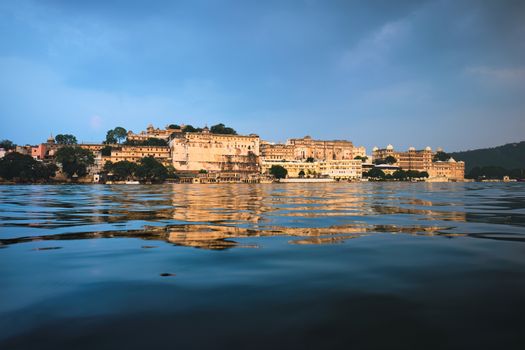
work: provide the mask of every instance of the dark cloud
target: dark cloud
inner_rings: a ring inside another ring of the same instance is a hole
[[[284,136],[270,125],[278,121],[292,135],[312,134],[319,137],[349,138],[369,146],[382,141],[403,145],[434,142],[456,148],[492,144],[516,137],[524,119],[519,111],[524,110],[525,1],[313,1],[56,1],[0,3],[0,58],[3,62],[4,79],[0,86],[7,93],[0,101],[0,111],[21,120],[20,101],[45,99],[78,101],[78,115],[123,120],[131,107],[145,114],[143,122],[164,123],[168,115],[186,114],[206,122],[221,118],[229,124],[237,124],[271,139]],[[49,87],[44,95],[32,96],[9,87],[22,80],[16,73],[17,66],[34,70],[35,83]],[[27,118],[68,115],[74,112],[74,107],[35,103],[33,108],[23,107]],[[480,118],[488,125],[476,137],[467,126]],[[494,133],[494,115],[506,122]],[[17,134],[20,126],[14,122],[6,132]],[[181,97],[210,107],[204,110],[191,102],[181,102]],[[319,128],[318,119],[339,127]],[[440,124],[429,131],[428,124],[440,119]],[[374,130],[371,134],[356,133],[355,129]],[[484,137],[490,129],[495,141]],[[157,116],[144,112],[148,108],[154,109]],[[459,129],[453,133],[447,132],[451,125]],[[137,129],[142,118],[136,113]],[[151,101],[158,101],[158,108],[152,107]],[[468,130],[470,139],[461,138]],[[119,108],[119,100],[127,101]],[[78,133],[85,132],[79,124]]]

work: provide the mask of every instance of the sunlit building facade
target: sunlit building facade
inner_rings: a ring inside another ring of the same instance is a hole
[[[130,130],[128,131],[126,136],[127,140],[132,141],[139,141],[137,142],[145,141],[151,138],[155,138],[160,139],[167,141],[173,133],[181,133],[182,131],[181,129],[177,129],[171,128],[167,125],[164,129],[156,128],[151,124],[149,124],[146,130],[141,132],[137,134]]]
[[[260,139],[258,135],[252,134],[247,136],[226,134],[215,134],[210,132],[208,128],[204,128],[203,132],[186,132],[173,134],[169,143],[172,159],[172,164],[177,170],[194,171],[198,171],[202,170],[215,172],[217,171],[255,173],[260,173],[259,160],[259,147]]]
[[[316,160],[332,160],[353,159],[354,149],[353,143],[351,141],[343,140],[333,140],[329,141],[321,140],[315,140],[308,136],[301,138],[289,139],[286,144],[294,147],[294,156],[295,160],[305,160],[309,158],[312,158]]]

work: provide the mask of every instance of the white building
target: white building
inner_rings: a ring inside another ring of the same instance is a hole
[[[360,180],[362,177],[362,161],[359,159],[356,160],[352,159],[346,160],[328,160],[319,162],[319,169],[322,176],[327,176],[331,178],[345,180]]]

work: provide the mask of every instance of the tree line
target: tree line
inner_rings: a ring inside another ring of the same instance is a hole
[[[237,134],[236,130],[230,127],[225,126],[225,124],[221,123],[209,127],[209,131],[212,133],[219,134],[226,134],[237,135]],[[205,129],[199,127],[195,127],[191,125],[186,125],[183,127],[179,126],[181,125],[174,124],[170,124],[167,128],[172,129],[180,130],[183,132],[201,132]]]
[[[15,152],[10,152],[0,159],[0,177],[6,180],[21,182],[33,182],[46,181],[55,176],[58,168],[55,164],[47,164],[35,160],[30,155],[26,155]]]
[[[48,163],[35,160],[32,156],[21,154],[17,152],[10,152],[0,159],[0,178],[10,181],[23,182],[45,182],[56,176],[59,167],[53,163]],[[138,164],[127,161],[122,161],[114,163],[108,161],[105,165],[103,171],[107,176],[109,173],[114,180],[123,180],[136,179],[147,182],[162,182],[169,176],[174,176],[175,169],[172,167],[167,168],[153,157],[149,156],[141,159]],[[57,150],[56,155],[56,162],[60,167],[65,176],[70,179],[79,178],[87,175],[90,166],[94,165],[94,154],[89,150],[73,146],[66,146]]]
[[[373,168],[366,172],[363,173],[363,177],[372,180],[384,181],[385,180],[410,181],[414,179],[419,179],[428,178],[429,176],[428,172],[424,171],[421,172],[416,170],[407,170],[407,171],[400,169],[391,174],[387,174],[382,170],[378,168]]]
[[[510,179],[525,179],[525,168],[508,169],[498,166],[484,166],[482,167],[475,167],[471,170],[468,173],[465,177],[469,179],[481,180],[486,179],[496,179],[501,180],[505,176],[509,176]]]
[[[21,182],[32,182],[47,181],[51,178],[56,176],[56,173],[59,169],[56,164],[48,162],[38,161],[31,156],[15,152],[10,152],[0,159],[0,177],[6,180],[11,180]],[[94,164],[94,156],[92,152],[75,146],[66,146],[57,150],[56,155],[56,163],[60,165],[63,173],[69,178],[80,177],[85,176],[88,171],[88,167]]]
[[[146,182],[151,182],[151,183],[164,181],[166,178],[174,176],[175,169],[172,167],[167,168],[161,163],[151,156],[142,158],[138,163],[127,161],[121,161],[113,163],[109,161],[105,163],[103,170],[104,174],[109,178],[117,181],[140,180]]]

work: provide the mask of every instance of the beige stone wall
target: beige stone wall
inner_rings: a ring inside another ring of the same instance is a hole
[[[287,176],[293,178],[299,177],[299,173],[304,170],[305,176],[315,176],[320,175],[319,162],[312,162],[292,161],[288,162],[278,161],[261,161],[261,170],[263,174],[269,174],[270,168],[274,165],[279,165],[285,168],[288,172]]]
[[[442,178],[451,181],[464,181],[465,163],[461,161],[457,162],[453,159],[443,162],[433,162],[429,172],[430,179],[431,178],[437,179]]]
[[[313,140],[311,137],[307,136],[299,139],[290,139],[284,144],[274,144],[262,141],[260,146],[261,154],[261,159],[271,161],[304,161],[310,157],[317,161],[334,160],[352,160],[357,156],[366,156],[366,150],[364,146],[354,147],[352,141],[340,140],[325,141],[323,140]]]
[[[380,159],[384,159],[388,157],[388,156],[392,156],[398,159],[398,155],[397,152],[395,152],[393,148],[388,147],[384,149],[378,149],[374,148],[373,153],[373,159],[375,160]]]
[[[294,146],[294,158],[297,160],[304,160],[311,157],[317,160],[332,160],[353,159],[353,145],[352,141],[340,140],[325,141],[321,140],[313,140],[311,137],[307,136],[299,139],[289,139],[286,144]]]
[[[428,147],[422,150],[416,150],[412,148],[405,152],[401,152],[395,151],[393,147],[390,144],[387,148],[381,149],[374,149],[373,154],[373,159],[384,159],[389,156],[393,156],[397,161],[394,165],[399,167],[406,171],[409,170],[425,171],[429,171],[432,165],[432,159],[434,154],[430,148]]]
[[[176,135],[170,142],[173,166],[178,170],[198,171],[202,169],[209,171],[259,172],[259,137],[255,135],[246,136],[214,134],[207,132],[200,133],[183,133]]]
[[[352,159],[356,157],[357,156],[364,157],[368,156],[366,154],[366,149],[364,146],[360,146],[358,147],[353,147],[352,158]]]
[[[319,162],[319,167],[321,175],[325,175],[337,179],[362,179],[362,160],[351,160],[330,160]]]
[[[145,131],[141,131],[140,133],[136,134],[132,131],[128,131],[127,136],[127,140],[132,141],[144,141],[150,138],[157,138],[162,139],[168,141],[169,137],[174,133],[181,133],[181,129],[171,129],[167,127],[164,129],[156,128],[150,124]]]
[[[406,152],[396,152],[398,162],[395,164],[405,170],[429,171],[432,165],[432,161],[433,155],[432,151],[422,150],[410,150]]]
[[[328,177],[336,179],[360,179],[362,176],[362,162],[359,160],[330,160],[314,162],[292,161],[287,162],[281,161],[269,161],[263,160],[261,163],[262,173],[268,173],[273,165],[279,165],[285,168],[288,172],[288,178],[295,178],[299,177],[299,173],[303,171],[306,177],[328,176]]]
[[[282,160],[291,161],[295,159],[294,154],[294,146],[290,145],[282,144],[271,144],[267,142],[261,142],[260,147],[260,153],[261,159],[266,160]]]
[[[128,161],[136,163],[140,161],[142,158],[150,156],[154,157],[157,161],[161,162],[164,166],[168,166],[172,164],[170,150],[169,146],[131,146],[121,145],[113,149],[110,156],[103,156],[101,162],[102,166],[108,161],[114,162],[124,161]]]
[[[89,150],[95,153],[96,152],[98,152],[103,148],[107,146],[117,147],[119,146],[115,144],[115,145],[97,144],[79,144],[79,145],[81,148]]]

